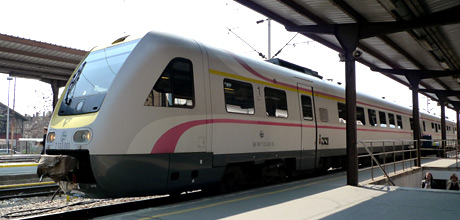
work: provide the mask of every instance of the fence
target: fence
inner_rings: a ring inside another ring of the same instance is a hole
[[[358,142],[358,147],[363,147],[367,153],[359,155],[358,159],[364,163],[369,160],[370,165],[367,169],[371,169],[371,177],[374,181],[374,170],[376,164],[381,170],[387,179],[391,182],[391,180],[388,175],[386,171],[388,166],[393,166],[393,171],[396,172],[396,166],[401,165],[403,170],[410,167],[411,169],[417,158],[417,149],[415,148],[417,141],[411,140],[366,140]]]

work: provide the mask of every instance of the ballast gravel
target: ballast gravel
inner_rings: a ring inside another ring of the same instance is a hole
[[[51,201],[52,196],[42,197],[44,196],[36,197],[14,198],[10,199],[0,200],[0,219],[12,219],[43,215],[74,210],[75,210],[105,206],[140,200],[157,198],[160,196],[139,197],[135,197],[112,199],[99,199],[87,198],[72,196],[68,199],[66,195],[58,195]]]

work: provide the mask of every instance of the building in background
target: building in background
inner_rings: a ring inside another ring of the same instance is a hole
[[[24,122],[28,120],[26,117],[14,111],[10,108],[10,112],[9,110],[10,116],[9,139],[13,147],[17,147],[16,146],[18,142],[19,138],[22,138],[24,133]],[[7,112],[8,108],[7,105],[4,104],[0,102],[0,149],[6,149],[7,144],[6,143],[7,116]]]

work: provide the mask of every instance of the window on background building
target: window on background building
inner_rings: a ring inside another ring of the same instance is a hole
[[[254,106],[253,89],[252,84],[229,79],[224,79],[223,83],[224,87],[224,95],[225,99],[226,111],[230,113],[251,114],[255,113]]]

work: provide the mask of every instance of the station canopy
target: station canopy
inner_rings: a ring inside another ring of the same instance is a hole
[[[88,52],[81,50],[51,44],[22,38],[8,35],[0,34],[0,73],[4,73],[14,77],[28,78],[37,79],[49,83],[55,82],[59,87],[64,86],[67,81],[79,63]]]
[[[351,37],[358,36],[357,50],[362,51],[362,56],[357,61],[411,88],[411,79],[418,79],[420,92],[435,100],[439,100],[439,96],[447,96],[447,102],[454,103],[460,99],[460,0],[374,0],[370,1],[356,0],[235,0],[241,4],[270,18],[285,26],[288,31],[298,32],[340,53],[345,53],[336,35],[341,34],[341,30],[347,30]]]

